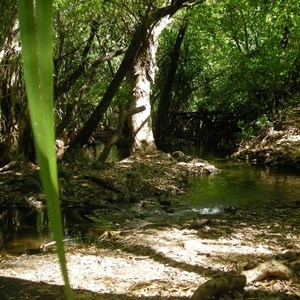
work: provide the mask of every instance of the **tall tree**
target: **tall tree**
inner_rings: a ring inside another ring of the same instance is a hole
[[[156,142],[160,144],[164,144],[169,124],[169,112],[171,103],[172,91],[173,86],[175,77],[180,55],[180,50],[185,33],[188,25],[187,20],[180,28],[172,51],[169,65],[165,81],[162,84],[159,100],[156,119]]]
[[[4,13],[0,28],[0,110],[1,126],[0,124],[1,144],[0,146],[2,154],[0,160],[0,164],[4,164],[20,153],[23,153],[27,159],[33,160],[35,157],[33,148],[33,142],[24,90],[24,86],[22,69],[20,63],[20,52],[21,50],[19,38],[19,24],[16,13],[16,1],[1,1],[0,8]]]
[[[156,55],[158,44],[158,38],[160,34],[169,23],[172,20],[167,16],[159,21],[156,25],[148,29],[149,33],[145,37],[139,50],[136,56],[134,64],[131,70],[132,96],[131,107],[134,108],[140,106],[144,106],[145,110],[130,117],[131,136],[132,138],[131,153],[138,151],[151,151],[156,149],[152,127],[150,94],[151,96],[151,86],[154,81],[157,68]]]
[[[142,62],[143,56],[150,53],[154,49],[150,49],[154,44],[150,42],[156,29],[159,28],[158,24],[163,18],[171,16],[184,6],[185,3],[196,3],[196,1],[180,0],[173,0],[168,6],[158,7],[154,5],[156,3],[149,2],[149,6],[146,8],[145,13],[137,25],[130,44],[121,64],[113,79],[106,90],[101,101],[94,111],[90,118],[86,122],[70,145],[69,149],[83,146],[91,136],[105,112],[110,105],[114,97],[124,78],[133,65],[135,61],[137,62],[136,66],[138,66],[134,72],[138,72],[137,68],[141,71],[143,69],[144,75],[141,75],[145,78],[150,75],[146,73],[154,71],[152,70],[145,71],[145,67],[149,62],[146,61]],[[148,98],[144,104],[146,110],[142,114],[148,114],[147,118],[135,115],[136,123],[131,127],[135,131],[134,135],[137,140],[145,140],[136,133],[143,134],[148,134],[149,138],[147,142],[152,149],[154,143],[151,124],[148,117],[151,105],[146,103],[151,100]],[[132,150],[136,150],[143,144],[139,141],[134,141],[135,145]],[[134,92],[137,92],[134,99],[139,99],[140,92],[138,87]],[[142,128],[145,124],[149,129],[138,130],[138,128]],[[138,100],[132,105],[141,106]],[[149,88],[147,86],[146,88],[148,93]],[[133,77],[137,75],[137,73],[132,75]],[[137,77],[138,82],[142,82]]]
[[[105,83],[110,80],[111,76],[110,66],[114,67],[120,60],[119,56],[125,53],[127,44],[127,37],[133,26],[123,22],[124,13],[121,8],[112,2],[93,0],[87,1],[55,1],[54,38],[55,95],[57,118],[57,127],[56,131],[58,137],[64,136],[70,138],[75,135],[77,129],[80,128],[95,107],[99,98],[105,92]]]

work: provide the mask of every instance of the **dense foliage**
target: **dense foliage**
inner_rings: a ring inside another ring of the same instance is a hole
[[[210,127],[201,132],[205,135],[213,132],[214,137],[210,137],[215,142],[221,142],[222,137],[232,139],[249,137],[265,126],[276,119],[282,110],[298,105],[299,88],[299,3],[295,1],[239,1],[231,0],[229,1],[208,1],[204,4],[193,9],[190,17],[189,26],[182,49],[181,61],[173,88],[174,111],[199,111],[195,118],[200,118]],[[170,37],[174,31],[174,27],[164,34],[164,44],[170,45]],[[161,48],[161,57],[165,63],[168,51],[168,46]],[[199,123],[195,121],[191,123],[193,128]],[[164,80],[163,71],[159,80]]]
[[[297,0],[279,1],[245,1],[229,0],[215,1],[211,0],[195,5],[184,5],[172,18],[174,19],[161,35],[158,56],[158,71],[156,79],[152,86],[152,113],[155,118],[161,93],[166,79],[174,45],[180,29],[185,21],[187,27],[182,43],[175,75],[169,88],[171,93],[171,101],[167,111],[169,132],[178,136],[188,136],[198,143],[217,145],[231,150],[239,139],[249,137],[264,127],[269,125],[285,110],[298,104],[300,67],[299,46],[299,14],[300,4]],[[100,1],[96,0],[82,1],[55,0],[54,5],[54,30],[53,34],[56,129],[57,137],[64,138],[67,142],[74,137],[98,104],[119,67],[136,29],[151,12],[166,5],[168,1]],[[28,120],[24,90],[22,70],[19,66],[19,53],[12,38],[16,27],[14,1],[2,3],[5,18],[1,24],[0,46],[1,78],[1,149],[9,153],[6,157],[5,162],[22,153],[29,159],[34,155],[28,150],[32,145],[28,131]],[[132,92],[127,76],[119,88],[98,127],[98,132],[116,127],[121,104],[129,105]]]

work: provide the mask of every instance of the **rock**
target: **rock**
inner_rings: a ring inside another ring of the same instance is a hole
[[[175,151],[172,153],[172,157],[176,159],[179,162],[184,162],[186,163],[191,161],[192,160],[190,156],[185,155],[182,151]]]
[[[211,222],[211,220],[209,219],[199,219],[197,218],[192,221],[192,223],[187,227],[190,229],[201,229],[210,224]]]
[[[38,179],[34,178],[29,178],[25,180],[21,186],[21,190],[26,193],[30,193],[30,192],[34,193],[38,193],[41,192],[41,185]]]
[[[293,202],[293,205],[297,208],[299,208],[300,206],[300,200],[295,200],[297,201]]]
[[[175,151],[172,153],[172,157],[174,157],[176,159],[185,157],[185,154],[181,151]]]
[[[236,214],[237,212],[237,208],[233,206],[228,206],[230,207],[225,207],[224,210],[224,212],[231,214]]]

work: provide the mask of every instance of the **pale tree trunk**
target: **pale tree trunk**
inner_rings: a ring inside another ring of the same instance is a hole
[[[16,109],[16,105],[20,96],[19,92],[21,72],[19,60],[20,56],[20,49],[18,34],[18,23],[15,17],[7,26],[6,32],[3,33],[7,35],[6,36],[3,42],[3,45],[0,45],[0,70],[1,102],[1,117],[3,118],[2,122],[3,128],[1,128],[1,133],[4,134],[10,133],[13,129],[17,122]]]
[[[24,77],[20,61],[21,59],[21,48],[19,34],[19,22],[17,16],[15,1],[7,2],[5,4],[1,3],[0,6],[5,12],[5,18],[0,31],[1,36],[0,43],[0,108],[1,112],[0,119],[0,132],[1,140],[0,151],[2,155],[0,158],[0,164],[6,164],[20,154],[24,154],[24,158],[35,162],[35,152],[27,104],[25,93],[23,77]]]
[[[146,111],[142,116],[136,116],[131,120],[135,146],[131,147],[135,152],[143,143],[143,135],[149,137],[144,141],[150,145],[156,149],[153,136],[150,114],[151,109],[149,95],[150,97],[150,84],[154,77],[156,66],[155,57],[157,45],[157,38],[165,26],[164,22],[168,21],[170,17],[183,7],[188,1],[190,6],[195,1],[185,0],[173,0],[168,2],[167,6],[159,8],[154,8],[148,12],[143,21],[137,27],[130,44],[118,69],[113,79],[110,83],[103,96],[101,101],[96,108],[90,117],[81,129],[70,145],[67,152],[73,149],[84,145],[91,136],[113,99],[124,78],[130,70],[132,65],[136,62],[137,67],[133,68],[133,76],[132,80],[134,87],[134,95],[132,103],[132,108],[144,106],[138,102],[145,103]],[[141,127],[144,123],[150,128],[147,130]],[[145,99],[147,101],[139,101],[140,97]],[[149,60],[151,63],[148,67]],[[202,2],[198,0],[197,3]]]
[[[159,21],[156,25],[148,29],[143,45],[137,55],[131,72],[132,96],[131,108],[144,106],[145,110],[130,117],[129,123],[131,128],[132,137],[131,154],[137,151],[142,152],[151,152],[157,149],[156,147],[153,133],[151,115],[151,101],[150,103],[151,87],[157,70],[156,57],[158,42],[158,38],[161,33],[171,21],[171,17],[167,16]]]
[[[1,153],[0,164],[8,163],[11,159],[19,153],[20,133],[20,121],[22,118],[23,107],[25,106],[24,99],[24,92],[22,80],[22,72],[20,62],[21,49],[19,39],[18,21],[16,16],[16,12],[14,3],[7,4],[7,6],[2,7],[7,15],[1,28],[0,55],[0,109],[1,113],[0,118]]]

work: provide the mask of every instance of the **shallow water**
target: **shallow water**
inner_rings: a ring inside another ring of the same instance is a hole
[[[211,209],[218,207],[223,208],[233,206],[239,208],[253,207],[262,205],[266,205],[275,201],[284,204],[299,200],[300,176],[293,174],[268,168],[260,168],[250,163],[235,162],[222,160],[214,162],[214,165],[220,169],[221,173],[208,176],[195,177],[190,180],[190,187],[188,192],[176,199],[178,208]]]
[[[300,176],[285,172],[280,172],[273,169],[259,168],[253,164],[221,160],[211,162],[222,171],[218,174],[190,178],[189,189],[185,194],[173,198],[173,211],[156,208],[134,211],[123,210],[112,213],[99,209],[87,213],[83,208],[64,211],[65,237],[68,243],[89,243],[93,241],[107,230],[118,229],[119,224],[124,225],[137,222],[138,219],[159,224],[179,224],[186,220],[200,215],[217,214],[229,207],[242,208],[272,205],[274,201],[284,205],[299,200]],[[9,253],[21,254],[32,248],[36,248],[53,240],[49,232],[49,225],[45,212],[40,212],[13,210],[0,211],[0,250]]]

